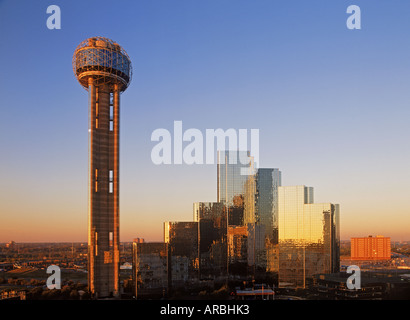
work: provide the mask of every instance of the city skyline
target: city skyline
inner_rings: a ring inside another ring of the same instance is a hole
[[[340,272],[340,213],[339,204],[323,203],[314,203],[314,187],[298,186],[281,186],[281,171],[276,168],[256,168],[254,160],[249,151],[238,150],[218,151],[217,202],[197,202],[193,204],[193,221],[180,221],[164,222],[164,242],[147,242],[140,238],[134,239],[133,277],[136,299],[139,294],[164,290],[165,282],[170,291],[205,280],[220,283],[227,283],[231,280],[270,283],[279,288],[306,288],[310,277],[316,274]],[[167,246],[167,260],[164,251]]]
[[[0,56],[6,76],[0,79],[3,95],[2,107],[4,122],[0,130],[1,167],[0,202],[0,242],[56,242],[87,241],[87,196],[88,112],[83,93],[71,73],[71,54],[80,41],[93,36],[108,36],[124,46],[135,64],[133,86],[122,96],[121,141],[121,242],[138,237],[151,241],[162,241],[164,221],[191,221],[193,202],[213,202],[216,198],[217,165],[154,165],[149,157],[153,144],[149,137],[156,128],[172,128],[174,120],[182,120],[185,128],[197,128],[204,132],[206,128],[260,128],[260,168],[280,168],[283,186],[314,185],[317,196],[314,202],[339,203],[342,211],[340,226],[342,240],[381,233],[393,240],[410,240],[410,207],[407,203],[410,151],[407,146],[410,93],[410,42],[405,41],[410,25],[406,13],[410,12],[410,4],[400,3],[393,8],[365,1],[361,5],[363,12],[363,30],[353,32],[345,27],[347,0],[333,5],[316,1],[296,6],[260,1],[257,5],[242,1],[220,3],[216,1],[199,4],[183,1],[171,5],[160,1],[157,5],[144,1],[129,4],[129,10],[106,10],[114,6],[110,2],[97,6],[92,2],[85,4],[102,17],[112,13],[120,23],[103,23],[88,19],[87,10],[80,12],[72,5],[56,1],[62,11],[62,30],[49,31],[45,25],[47,2],[18,4],[4,0],[0,5],[0,36],[13,50],[2,50]],[[9,13],[22,12],[18,21]],[[25,76],[15,70],[17,64]]]

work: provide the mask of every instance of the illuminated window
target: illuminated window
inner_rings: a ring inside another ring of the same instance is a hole
[[[109,251],[104,251],[104,262],[105,264],[112,263],[113,259],[112,258],[112,253]]]
[[[98,192],[98,169],[95,169],[95,192]]]
[[[98,256],[98,234],[99,233],[95,232],[95,255]]]
[[[113,131],[113,120],[114,114],[113,107],[114,106],[110,105],[110,108],[109,121],[110,119],[109,124],[109,130],[112,131]]]
[[[109,170],[109,193],[113,193],[113,170]]]

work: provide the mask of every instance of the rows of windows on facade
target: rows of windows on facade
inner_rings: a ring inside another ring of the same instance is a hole
[[[330,203],[314,203],[313,188],[304,186],[281,186],[281,170],[272,168],[257,168],[249,152],[237,151],[218,152],[217,177],[217,202],[198,202],[193,204],[193,220],[185,222],[164,222],[164,241],[152,243],[136,238],[133,244],[133,272],[135,292],[136,297],[151,293],[156,290],[160,293],[170,289],[177,289],[205,281],[212,281],[221,283],[250,281],[269,284],[274,287],[306,288],[306,279],[315,274],[339,272],[340,255],[339,220],[339,205]],[[244,164],[238,159],[245,156],[250,160]]]

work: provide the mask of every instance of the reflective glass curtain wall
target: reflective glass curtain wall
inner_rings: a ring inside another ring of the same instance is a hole
[[[168,266],[168,249],[166,243],[157,243],[133,242],[133,272],[134,294],[137,300],[145,295],[151,295],[155,294],[158,296],[163,296],[166,294],[168,287],[168,276],[167,272]]]
[[[260,229],[254,227],[255,235],[255,241],[254,245],[255,249],[254,261],[253,262],[256,266],[255,270],[257,271],[258,269],[262,272],[277,272],[278,250],[278,187],[281,186],[281,172],[279,169],[267,168],[258,168],[256,176],[255,215],[255,222]]]
[[[168,244],[168,265],[169,287],[175,287],[184,286],[189,282],[195,282],[198,278],[198,222],[164,222],[164,242]]]
[[[248,260],[249,247],[248,238],[248,224],[255,224],[255,194],[256,190],[254,160],[248,151],[218,151],[217,180],[217,201],[223,204],[226,209],[227,217],[228,272],[231,277],[233,275],[245,278],[249,277]]]
[[[199,273],[200,279],[213,279],[217,280],[227,275],[227,214],[225,204],[214,202],[199,202],[194,204],[194,221],[198,222],[198,243],[199,265]]]
[[[253,223],[255,218],[255,172],[253,159],[250,155],[248,151],[218,151],[217,180],[217,202],[224,203],[228,210],[228,225],[233,225],[242,226],[248,223]]]
[[[313,274],[339,272],[340,249],[339,222],[339,205],[327,203],[313,204],[313,188],[302,186],[292,186],[290,187],[279,187],[278,192],[278,207],[279,217],[278,221],[279,229],[279,286],[283,287],[306,288],[306,278],[311,277]]]

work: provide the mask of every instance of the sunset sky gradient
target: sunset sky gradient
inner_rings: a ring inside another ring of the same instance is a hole
[[[339,203],[341,210],[341,239],[348,239],[353,236],[384,235],[396,240],[410,240],[410,1],[351,1],[193,0],[85,1],[0,1],[1,124],[0,134],[0,242],[87,241],[88,94],[76,81],[72,69],[72,55],[77,45],[90,36],[105,36],[117,42],[127,51],[133,64],[134,75],[130,87],[121,97],[120,170],[120,221],[121,241],[129,241],[136,237],[161,241],[163,221],[191,221],[193,201],[216,201],[216,165],[154,165],[151,160],[151,133],[158,128],[172,129],[175,120],[182,120],[184,129],[260,129],[260,167],[279,168],[282,172],[282,185],[311,185],[315,190],[315,202]],[[362,12],[362,30],[348,30],[346,8],[352,4],[360,5]],[[62,13],[62,30],[48,30],[46,9],[49,4],[59,5]]]

